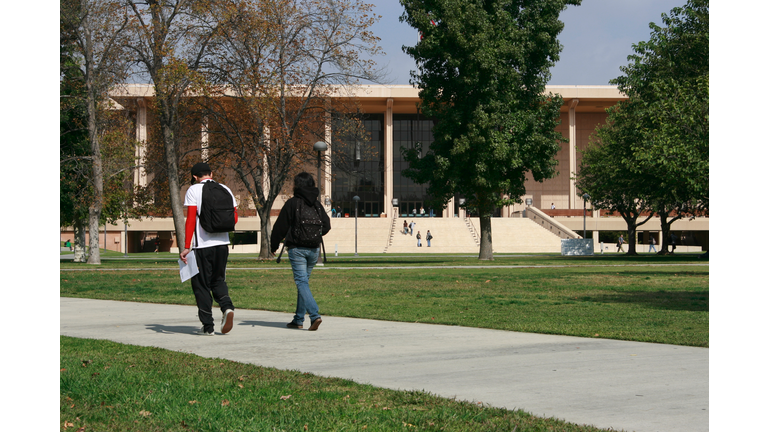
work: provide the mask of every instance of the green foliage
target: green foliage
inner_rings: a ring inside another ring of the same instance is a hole
[[[652,31],[650,40],[633,45],[636,54],[629,56],[630,64],[620,69],[626,74],[611,81],[630,97],[630,102],[621,104],[612,111],[609,118],[615,122],[635,123],[637,133],[631,143],[633,159],[630,167],[634,173],[652,173],[656,181],[653,187],[655,209],[674,208],[681,210],[697,208],[703,212],[708,212],[709,190],[709,62],[709,20],[709,0],[689,0],[684,7],[673,8],[669,15],[661,14],[665,27],[649,24]],[[619,116],[615,115],[615,111],[625,111]]]
[[[611,81],[630,98],[609,108],[607,123],[596,130],[595,139],[585,151],[577,176],[577,187],[590,195],[594,207],[619,211],[627,222],[630,236],[630,253],[634,253],[633,232],[636,226],[639,212],[650,211],[660,215],[664,238],[668,236],[670,224],[685,214],[696,215],[708,214],[709,200],[709,131],[708,0],[691,0],[682,8],[674,8],[669,15],[661,14],[666,28],[651,23],[651,40],[633,45],[636,54],[629,56],[630,64],[620,69],[626,74]],[[669,218],[674,211],[676,216]]]
[[[427,192],[443,205],[456,193],[467,197],[467,205],[478,208],[481,216],[490,215],[494,207],[519,202],[525,191],[524,182],[528,171],[537,182],[556,175],[555,155],[563,138],[553,130],[560,122],[561,97],[544,93],[550,67],[558,60],[562,48],[555,37],[564,28],[558,14],[568,5],[579,5],[581,0],[504,1],[400,0],[406,10],[401,19],[420,31],[423,37],[415,46],[403,49],[416,60],[419,70],[412,73],[413,82],[419,86],[423,115],[435,118],[434,139],[427,154],[420,158],[418,149],[405,152],[410,168],[403,173],[417,182],[428,184]]]
[[[83,224],[87,220],[89,199],[92,195],[89,188],[87,176],[92,170],[90,160],[86,158],[90,152],[90,143],[88,139],[87,120],[87,112],[84,100],[84,78],[80,62],[76,54],[76,45],[72,29],[62,20],[60,40],[60,226],[73,226],[79,223]]]

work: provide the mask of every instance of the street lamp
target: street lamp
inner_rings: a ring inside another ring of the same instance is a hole
[[[323,141],[318,141],[313,145],[313,149],[317,152],[317,186],[320,190],[320,186],[321,180],[320,182],[321,170],[321,152],[326,151],[327,149],[327,144]],[[327,196],[327,190],[326,193]]]
[[[358,204],[360,200],[360,196],[354,195],[353,200],[355,203],[355,256],[358,256],[357,244],[358,242],[358,226],[357,222],[358,212]]]
[[[399,212],[399,201],[397,198],[393,198],[392,200],[393,212],[393,217],[397,217],[397,216]],[[398,209],[398,211],[394,210],[397,209]]]
[[[584,222],[583,229],[583,238],[586,239],[586,201],[590,199],[590,195],[586,193],[584,193],[582,197],[583,199],[584,206],[583,217]]]
[[[125,207],[125,201],[121,204],[123,205],[124,215],[124,248],[125,254],[124,252],[124,257],[128,258],[128,244],[127,223],[127,210]]]

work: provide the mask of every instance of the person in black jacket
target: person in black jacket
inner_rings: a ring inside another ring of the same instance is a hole
[[[296,215],[300,200],[306,205],[313,206],[318,210],[322,224],[322,233],[323,237],[331,229],[330,219],[318,199],[319,191],[312,176],[304,171],[294,178],[294,196],[285,203],[273,227],[271,235],[271,250],[273,254],[277,251],[279,243],[284,240],[285,246],[288,250],[288,254],[297,288],[297,303],[295,315],[292,321],[286,325],[290,328],[302,329],[305,314],[309,313],[311,324],[309,330],[313,331],[317,330],[322,321],[317,304],[308,285],[312,270],[319,259],[320,243],[315,247],[300,246],[293,242],[291,236],[292,228],[297,221]]]

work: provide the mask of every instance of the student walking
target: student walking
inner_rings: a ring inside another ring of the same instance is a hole
[[[617,253],[620,252],[624,252],[622,248],[622,247],[624,243],[623,235],[620,235],[617,245],[618,248]]]
[[[312,176],[305,172],[301,172],[294,179],[294,196],[285,203],[273,227],[271,237],[271,244],[272,254],[276,252],[279,244],[284,238],[284,247],[288,249],[288,254],[297,290],[297,301],[295,314],[293,320],[287,324],[287,328],[302,329],[305,315],[309,314],[311,324],[308,330],[313,331],[317,330],[322,321],[317,304],[309,287],[309,280],[313,269],[319,258],[322,236],[326,235],[331,229],[330,219],[322,208],[322,204],[318,201],[319,191]]]
[[[657,252],[655,246],[655,239],[652,235],[650,238],[649,249],[649,253],[650,253],[652,249],[655,252]]]
[[[191,241],[195,238],[194,256],[199,273],[191,278],[191,284],[198,308],[198,316],[203,326],[197,334],[214,336],[214,321],[212,311],[213,299],[218,304],[222,312],[221,333],[226,335],[233,328],[234,306],[229,295],[228,288],[225,277],[229,250],[227,246],[230,244],[228,232],[208,232],[202,227],[200,217],[203,201],[203,190],[206,183],[211,182],[215,184],[206,188],[221,186],[228,192],[232,199],[232,206],[234,210],[234,222],[238,221],[235,197],[227,186],[213,182],[211,169],[207,163],[197,163],[191,170],[193,184],[186,193],[184,204],[188,209],[185,227],[185,243],[184,248],[180,253],[180,259],[187,264],[187,257],[191,252]],[[210,193],[208,188],[205,193]]]
[[[429,248],[430,246],[431,248],[431,240],[433,237],[430,231],[428,229],[426,236],[426,240]]]
[[[417,247],[421,247],[422,246],[421,241],[421,236],[420,231],[419,231],[416,236],[417,240]]]

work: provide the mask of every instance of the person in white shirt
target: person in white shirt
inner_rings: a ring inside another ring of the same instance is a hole
[[[229,294],[225,276],[228,257],[229,234],[225,232],[211,233],[202,228],[199,218],[202,204],[203,182],[212,181],[212,173],[208,164],[203,162],[195,164],[191,171],[193,185],[186,191],[184,206],[188,207],[185,231],[185,247],[180,253],[181,260],[186,263],[193,237],[195,237],[195,258],[199,273],[192,278],[191,282],[198,308],[198,316],[203,326],[198,333],[205,335],[214,335],[214,321],[212,311],[212,301],[216,300],[222,312],[221,333],[226,334],[232,330],[235,309]],[[235,197],[227,186],[221,184],[232,196],[234,210],[235,222],[238,218]]]

